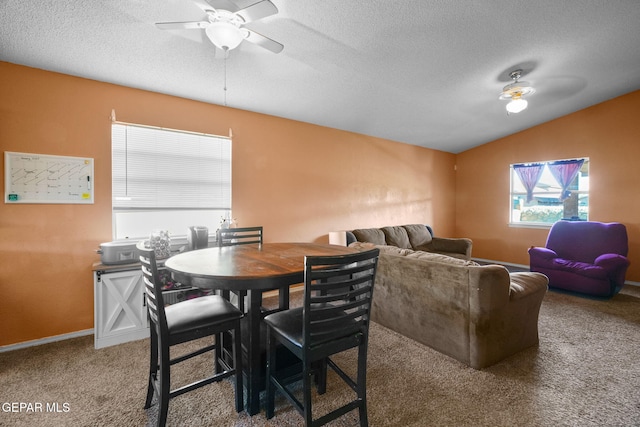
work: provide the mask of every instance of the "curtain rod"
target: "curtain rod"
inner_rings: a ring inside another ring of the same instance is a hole
[[[168,128],[156,126],[125,122],[116,120],[115,110],[113,108],[110,117],[112,124],[119,124],[129,126],[134,126],[144,128],[161,130],[182,133],[190,134],[194,135],[205,136],[220,138],[228,139],[232,139],[232,130],[233,129],[229,128],[229,135],[227,136],[211,134],[207,133],[190,131]]]

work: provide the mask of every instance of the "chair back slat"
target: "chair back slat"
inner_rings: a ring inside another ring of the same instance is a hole
[[[153,282],[152,284],[147,276],[143,275],[143,279],[145,286],[145,297],[146,305],[148,309],[148,313],[151,319],[154,323],[158,323],[158,309]]]
[[[309,354],[322,343],[359,334],[358,339],[367,340],[370,314],[379,250],[374,249],[369,251],[339,256],[309,256],[305,258],[305,286],[303,324],[304,348]]]
[[[244,227],[238,228],[218,229],[217,236],[218,246],[231,246],[245,244],[263,244],[263,226],[257,226],[255,227]]]
[[[162,295],[161,282],[159,277],[155,252],[153,249],[146,246],[145,241],[140,241],[137,245],[145,289],[145,296],[148,314],[151,321],[159,332],[167,329],[166,320],[164,310],[164,300]]]

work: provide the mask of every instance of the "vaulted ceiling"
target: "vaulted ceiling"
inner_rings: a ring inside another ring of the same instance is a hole
[[[202,21],[211,7],[238,10],[260,0],[121,0],[99,1],[53,0],[1,0],[0,5],[0,60],[72,75],[252,111],[456,153],[514,133],[640,88],[640,0],[512,0],[456,1],[434,0],[272,0],[280,13],[249,23],[245,27],[284,44],[284,50],[277,54],[245,41],[225,58],[200,29],[182,30],[160,30],[154,23],[169,21]],[[508,73],[518,67],[537,92],[529,97],[529,108],[518,114],[506,115],[505,101],[497,100],[503,86],[511,82]]]

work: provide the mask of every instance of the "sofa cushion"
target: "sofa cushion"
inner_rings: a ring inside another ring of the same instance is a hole
[[[479,266],[479,264],[473,261],[469,261],[440,254],[428,252],[420,251],[413,251],[405,256],[408,258],[414,258],[422,260],[443,263],[452,265],[469,266]]]
[[[607,279],[607,272],[602,267],[587,263],[559,258],[553,259],[553,268],[559,270],[568,271],[583,276],[599,279]]]
[[[377,248],[379,249],[381,254],[400,256],[407,256],[405,255],[415,252],[410,249],[402,249],[394,246],[386,245],[374,245],[373,243],[365,242],[354,242],[349,245],[350,248],[354,248],[360,251],[365,251]]]
[[[385,236],[382,230],[375,228],[371,228],[367,229],[357,229],[352,231],[357,240],[361,242],[369,242],[378,245],[385,245],[386,243]]]
[[[401,248],[394,246],[389,245],[385,245],[383,246],[377,246],[377,247],[380,251],[381,254],[401,256],[406,256],[414,252],[413,250],[405,248]]]
[[[406,230],[401,226],[388,226],[381,229],[385,236],[386,240],[386,244],[398,247],[402,249],[411,249],[412,247]]]
[[[357,249],[357,250],[361,251],[365,251],[373,249],[377,247],[375,244],[368,242],[363,242],[357,241],[348,245],[348,247]]]
[[[377,245],[367,242],[358,242],[350,243],[349,247],[362,251],[370,250],[376,248],[380,249],[380,254],[406,257],[427,261],[438,262],[452,265],[467,266],[480,266],[476,262],[436,253],[421,251],[415,251],[411,249],[404,248],[388,245]]]
[[[412,248],[417,248],[421,246],[428,245],[432,241],[432,237],[425,225],[421,224],[411,224],[409,225],[404,225],[403,228],[407,231],[408,238]]]

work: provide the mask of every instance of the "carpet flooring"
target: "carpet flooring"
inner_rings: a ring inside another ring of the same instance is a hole
[[[628,286],[610,300],[597,300],[551,291],[546,295],[541,308],[539,323],[540,343],[480,372],[374,323],[371,327],[368,370],[368,415],[372,426],[640,426],[640,287]],[[155,423],[156,407],[143,410],[146,387],[148,340],[143,340],[95,350],[92,335],[0,354],[0,426],[146,426]],[[282,399],[277,397],[275,418],[266,421],[264,411],[252,417],[233,411],[233,382],[226,380],[173,399],[169,407],[168,426],[300,426],[303,419]],[[352,394],[330,370],[327,395],[313,397],[319,415]],[[208,366],[205,358],[174,372],[175,377],[188,377]],[[357,426],[358,422],[355,411],[330,424],[334,426]],[[346,366],[356,358],[348,351],[337,360]]]

